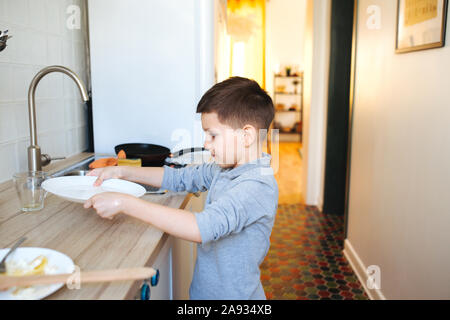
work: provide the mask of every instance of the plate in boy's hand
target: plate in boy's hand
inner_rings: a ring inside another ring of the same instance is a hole
[[[110,179],[103,181],[101,186],[96,187],[92,186],[97,178],[96,176],[66,176],[62,177],[57,177],[46,180],[42,183],[42,187],[47,191],[60,197],[73,202],[83,203],[94,195],[105,192],[115,192],[127,194],[139,197],[143,196],[146,192],[144,187],[136,183],[120,179]]]

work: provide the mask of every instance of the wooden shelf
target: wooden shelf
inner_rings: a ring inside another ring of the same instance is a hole
[[[290,76],[284,75],[275,75],[276,78],[300,78],[303,76],[299,75],[288,75]]]
[[[296,134],[300,135],[302,133],[296,132],[284,132],[280,130],[282,129],[277,129],[279,130],[279,134]]]
[[[279,114],[299,114],[300,120],[300,132],[296,131],[297,127],[295,126],[290,132],[283,132],[279,127],[284,127],[282,123],[277,123],[278,130],[280,135],[284,135],[286,138],[291,137],[299,136],[301,143],[303,134],[302,135],[303,103],[303,71],[295,75],[289,75],[274,74],[273,93],[273,101],[275,108],[278,104],[283,105],[284,109],[275,110],[275,114],[279,115],[277,121],[286,120]],[[289,105],[293,106],[297,106],[298,109],[294,110],[289,110]],[[282,100],[283,103],[278,103],[278,99]],[[285,103],[287,99],[289,99],[289,103]],[[286,91],[277,91],[281,89]],[[291,81],[291,85],[287,83]],[[278,88],[277,84],[281,84]],[[292,119],[292,116],[288,117]]]
[[[275,94],[284,95],[301,95],[301,93],[289,92],[275,92]]]

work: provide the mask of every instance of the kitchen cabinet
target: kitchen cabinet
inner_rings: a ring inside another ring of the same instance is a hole
[[[151,291],[150,300],[172,300],[173,295],[172,284],[172,279],[173,275],[172,268],[172,254],[173,242],[174,238],[172,236],[168,236],[156,259],[151,265],[155,270],[159,270],[159,280],[157,285],[150,288]],[[140,297],[140,289],[137,296]]]
[[[150,300],[189,300],[189,288],[191,283],[195,265],[197,244],[189,241],[184,240],[165,234],[160,243],[161,249],[155,249],[158,253],[156,257],[150,259],[147,265],[159,270],[160,274],[158,285],[150,288],[151,291]],[[180,208],[194,212],[200,212],[203,210],[207,192],[195,194],[189,194]],[[140,299],[141,290],[140,286],[136,288],[134,299]]]
[[[173,299],[178,300],[185,300],[189,299],[189,289],[193,274],[195,265],[197,250],[197,244],[192,242],[174,238],[173,243],[172,255],[173,259],[173,264],[172,268],[173,272]],[[187,210],[194,212],[199,212],[203,211],[206,198],[208,192],[203,192],[196,195],[192,194],[185,208]]]

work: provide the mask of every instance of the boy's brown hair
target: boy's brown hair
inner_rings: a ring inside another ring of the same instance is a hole
[[[238,129],[242,128],[247,124],[253,125],[257,130],[262,129],[268,130],[274,117],[274,106],[271,98],[259,85],[256,81],[240,77],[233,77],[216,84],[205,93],[198,104],[196,113],[217,113],[219,121],[224,124],[228,125],[234,129]]]

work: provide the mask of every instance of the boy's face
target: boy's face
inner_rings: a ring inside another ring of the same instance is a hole
[[[234,129],[231,127],[220,122],[216,113],[202,113],[201,117],[203,130],[205,131],[206,136],[204,145],[205,149],[209,150],[215,161],[221,168],[228,168],[235,167],[242,157],[245,151],[245,145],[244,136],[242,130]]]

